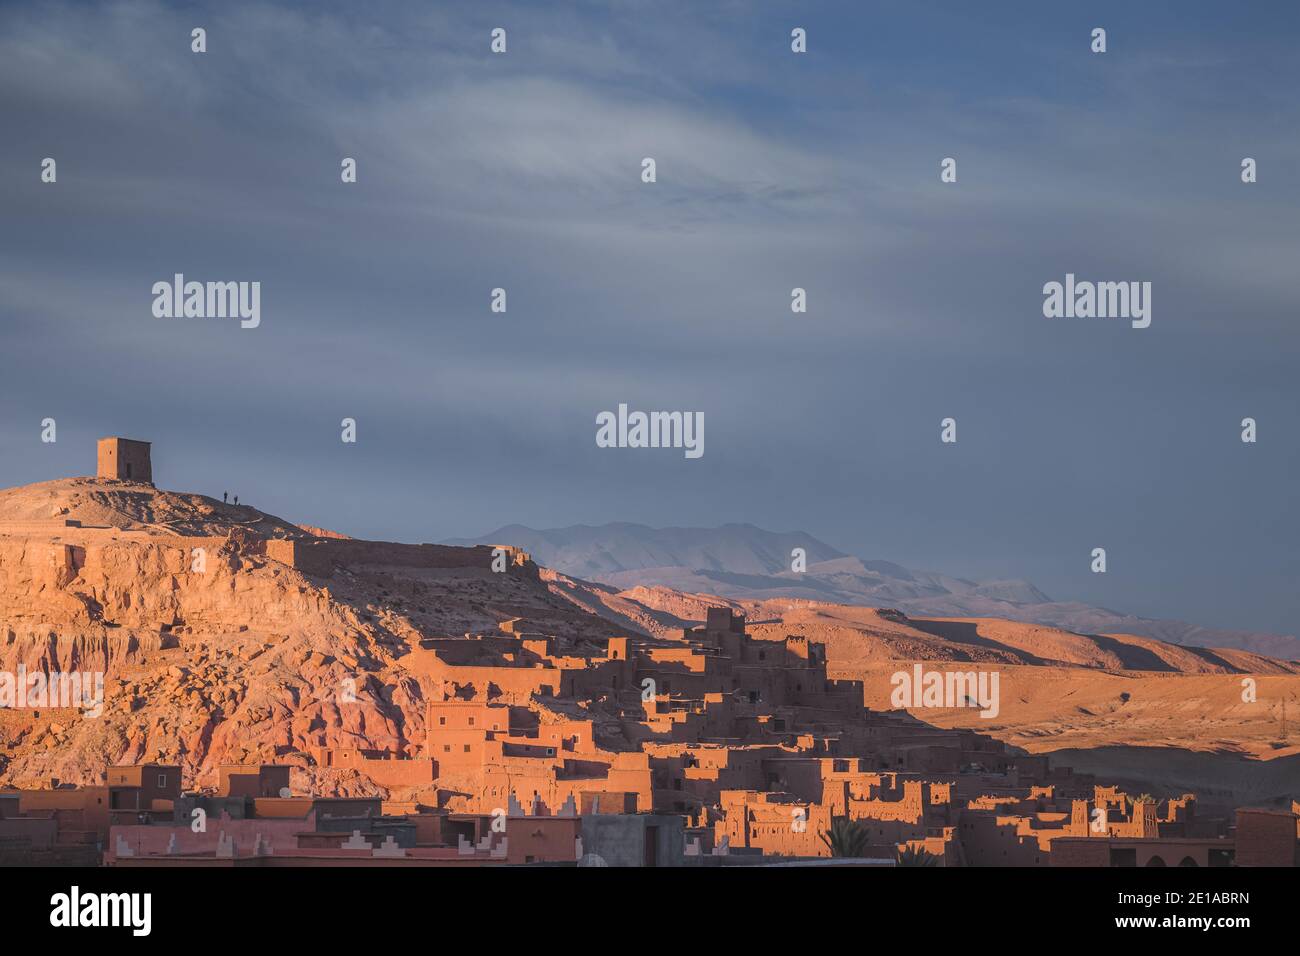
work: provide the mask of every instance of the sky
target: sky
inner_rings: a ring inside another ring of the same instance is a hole
[[[272,514],[365,537],[418,542],[479,535],[513,522],[540,528],[629,520],[659,527],[749,522],[774,531],[803,530],[848,553],[973,578],[1027,578],[1054,598],[1215,626],[1293,633],[1300,600],[1296,275],[1299,256],[1300,7],[1282,3],[761,3],[715,2],[169,4],[0,3],[0,487],[93,472],[95,438],[113,433],[153,441],[155,481],[167,489],[233,495]],[[1087,280],[1151,282],[1152,325],[1136,330],[1125,320],[1044,317],[1043,286],[1070,273]],[[260,281],[262,323],[154,317],[152,286],[178,273],[199,281]],[[703,413],[706,453],[596,446],[596,414],[619,407]],[[807,54],[790,51],[793,28],[807,30]],[[1257,160],[1258,182],[1241,182],[1242,158]],[[957,420],[957,442],[940,442],[940,421]],[[357,160],[357,183],[341,182],[342,158]],[[957,182],[940,182],[943,158],[957,159]],[[808,312],[791,312],[792,288],[806,289]],[[1258,441],[1241,442],[1242,418],[1257,420]],[[191,52],[192,28],[207,30],[207,52]],[[489,51],[493,28],[506,29],[506,53]],[[507,312],[490,311],[492,289],[507,290]],[[57,160],[57,182],[41,182],[43,158]],[[642,183],[642,158],[655,158],[657,182]],[[1107,549],[1107,573],[1090,571],[1096,547]],[[1106,29],[1107,52],[1091,52],[1093,28]],[[341,442],[342,419],[356,420],[357,442]],[[57,421],[57,442],[41,442],[43,419]]]

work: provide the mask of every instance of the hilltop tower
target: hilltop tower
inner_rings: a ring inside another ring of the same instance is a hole
[[[116,479],[152,484],[151,453],[151,443],[113,436],[99,439],[97,446],[97,477]]]

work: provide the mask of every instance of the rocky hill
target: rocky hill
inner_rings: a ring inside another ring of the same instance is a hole
[[[424,744],[426,702],[464,694],[443,665],[488,666],[489,697],[512,706],[535,724],[590,718],[602,748],[633,750],[616,706],[599,688],[555,698],[526,691],[541,665],[497,646],[523,647],[519,635],[537,635],[552,661],[604,657],[609,637],[636,633],[662,642],[704,619],[709,606],[744,611],[752,637],[780,641],[793,634],[826,644],[831,675],[862,680],[868,707],[890,709],[889,676],[912,662],[999,670],[1005,702],[994,722],[967,710],[925,715],[938,726],[968,726],[1030,750],[1082,750],[1085,763],[1115,746],[1121,763],[1138,743],[1167,756],[1191,750],[1290,760],[1295,749],[1277,734],[1277,702],[1300,689],[1299,664],[1240,650],[1187,647],[1122,633],[1088,633],[982,617],[927,617],[901,611],[789,598],[739,600],[657,586],[621,589],[538,568],[519,554],[507,574],[492,572],[479,549],[362,542],[288,522],[253,508],[111,480],[71,479],[0,491],[0,689],[21,672],[103,674],[103,706],[0,707],[0,784],[96,783],[110,764],[154,761],[181,764],[189,786],[210,785],[222,763],[277,762],[293,766],[295,790],[334,795],[393,792],[358,770],[325,765],[324,750],[407,756]],[[1259,682],[1262,704],[1247,707],[1240,701],[1242,676]],[[309,572],[296,559],[298,546],[317,553]],[[1282,782],[1269,778],[1258,792],[1275,793]],[[1258,762],[1231,772],[1249,780]],[[346,557],[321,563],[319,551]]]
[[[50,779],[86,784],[97,782],[108,763],[157,761],[181,763],[189,781],[211,781],[219,764],[257,761],[292,763],[301,772],[294,785],[319,793],[376,792],[364,776],[314,767],[312,748],[337,747],[400,753],[409,742],[423,740],[424,699],[438,681],[430,673],[422,639],[496,632],[504,621],[523,627],[536,614],[547,630],[577,648],[587,636],[608,636],[616,627],[555,596],[534,576],[492,573],[487,567],[410,568],[361,565],[336,569],[331,576],[308,575],[266,556],[259,540],[311,537],[297,526],[252,508],[110,480],[71,479],[0,491],[0,673],[103,673],[106,678],[103,714],[89,718],[79,708],[0,708],[0,782],[18,785],[47,785]]]

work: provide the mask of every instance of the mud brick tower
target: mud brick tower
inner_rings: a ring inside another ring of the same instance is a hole
[[[152,484],[151,453],[151,443],[118,437],[106,437],[99,439],[97,446],[97,476],[101,478],[110,478]]]

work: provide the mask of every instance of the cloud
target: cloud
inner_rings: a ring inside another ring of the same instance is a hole
[[[1292,287],[1296,65],[1263,23],[1200,33],[1165,12],[1107,8],[1115,50],[1104,61],[1081,52],[1074,19],[1056,11],[751,6],[746,4],[583,3],[557,11],[525,3],[270,5],[10,4],[0,11],[1,202],[13,237],[0,268],[0,438],[12,463],[49,413],[67,436],[126,430],[154,438],[178,481],[238,480],[261,504],[319,524],[415,539],[479,532],[517,520],[541,526],[624,519],[664,525],[743,521],[809,530],[853,552],[963,573],[1025,575],[1052,594],[1211,623],[1279,627],[1296,608],[1272,570],[1286,565],[1296,515],[1282,506],[1295,470]],[[707,456],[693,464],[595,449],[594,414],[618,404],[705,411]],[[1155,321],[1148,332],[1041,318],[1041,285],[1066,273],[1154,282]],[[263,282],[263,327],[152,318],[149,286],[179,271],[193,278]],[[1253,556],[1226,573],[1257,608],[1215,605],[1186,515],[1222,510],[1240,481],[1273,521],[1215,524],[1223,554]],[[1099,528],[1116,537],[1122,573],[1081,579],[1072,560]],[[1230,440],[1246,408],[1269,439],[1245,473]],[[807,18],[812,53],[800,59],[787,50],[792,10]],[[357,455],[340,458],[336,423],[346,414],[362,423]],[[941,457],[936,423],[949,414],[960,420],[960,452]],[[1236,177],[1241,155],[1260,158],[1261,182],[1246,188]],[[487,31],[506,25],[511,52],[493,58]],[[942,157],[958,158],[959,184],[938,183]],[[58,157],[58,185],[38,182],[42,157]],[[189,52],[190,28],[209,29],[209,53]],[[339,182],[341,157],[358,159],[359,183]],[[488,312],[490,290],[508,288],[509,312]],[[792,287],[808,290],[809,313],[789,311]],[[659,182],[640,183],[642,157],[656,158]]]

